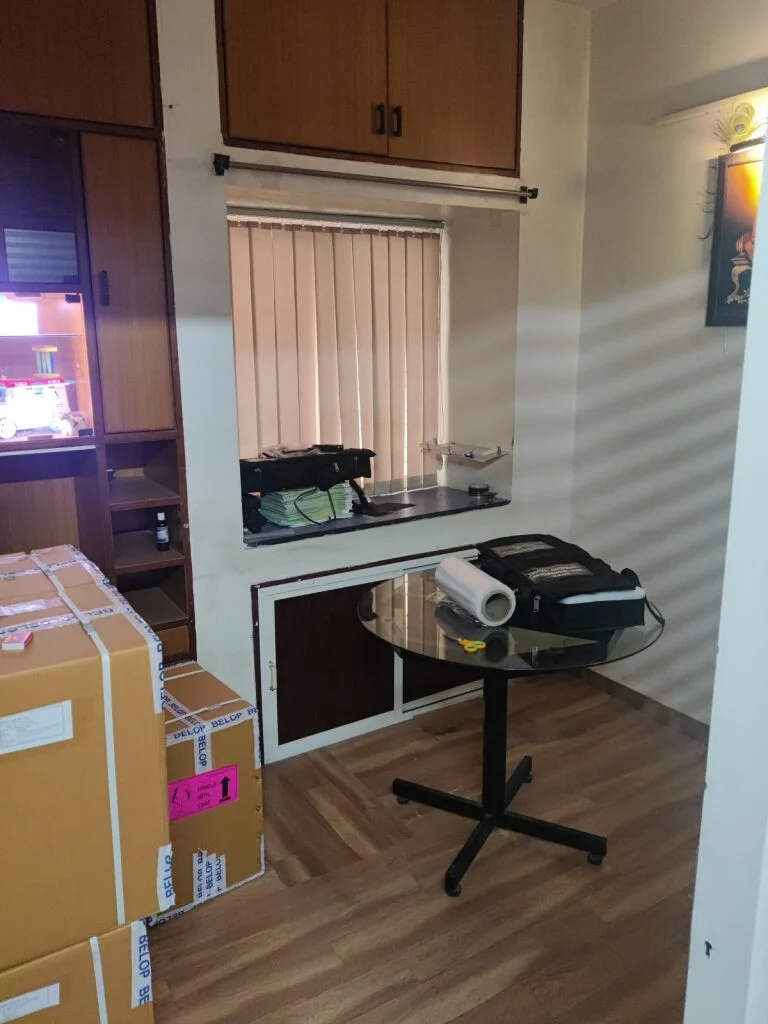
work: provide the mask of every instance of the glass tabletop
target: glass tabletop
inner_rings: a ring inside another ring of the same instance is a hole
[[[381,583],[363,595],[358,607],[359,619],[369,631],[402,651],[477,669],[479,676],[496,672],[513,675],[587,667],[618,661],[638,653],[652,645],[663,632],[663,626],[652,619],[645,625],[574,636],[537,631],[513,626],[490,628],[479,625],[458,610],[436,585],[434,569],[410,573]],[[486,646],[473,653],[466,652],[459,640],[479,640]]]

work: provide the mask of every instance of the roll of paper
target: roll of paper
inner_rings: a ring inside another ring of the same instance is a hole
[[[435,578],[438,587],[458,606],[468,612],[477,620],[485,626],[498,626],[508,621],[514,611],[516,600],[514,592],[508,587],[475,566],[455,556],[447,556],[436,569]]]

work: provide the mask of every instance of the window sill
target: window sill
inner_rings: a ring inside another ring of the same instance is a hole
[[[356,515],[352,517],[333,520],[322,524],[289,528],[267,525],[257,535],[244,530],[244,542],[247,547],[260,547],[326,535],[343,533],[456,514],[479,509],[500,507],[510,504],[509,500],[497,496],[490,499],[471,496],[465,491],[446,487],[435,487],[423,490],[404,492],[392,496],[393,500],[411,503],[412,507],[396,510],[381,516]],[[372,500],[386,501],[391,496],[381,495]]]

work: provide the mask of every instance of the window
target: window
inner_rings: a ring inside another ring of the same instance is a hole
[[[379,492],[435,484],[435,464],[425,462],[420,443],[439,434],[439,392],[440,228],[234,217],[229,221],[240,457],[253,457],[276,443],[341,443],[349,447],[367,447],[376,452],[374,489]]]

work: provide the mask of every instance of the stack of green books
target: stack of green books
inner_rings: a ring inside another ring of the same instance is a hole
[[[268,493],[262,497],[260,509],[264,518],[274,525],[285,527],[297,527],[311,523],[320,524],[338,518],[345,518],[352,515],[353,490],[347,482],[333,485],[327,492],[317,489],[292,489]]]

